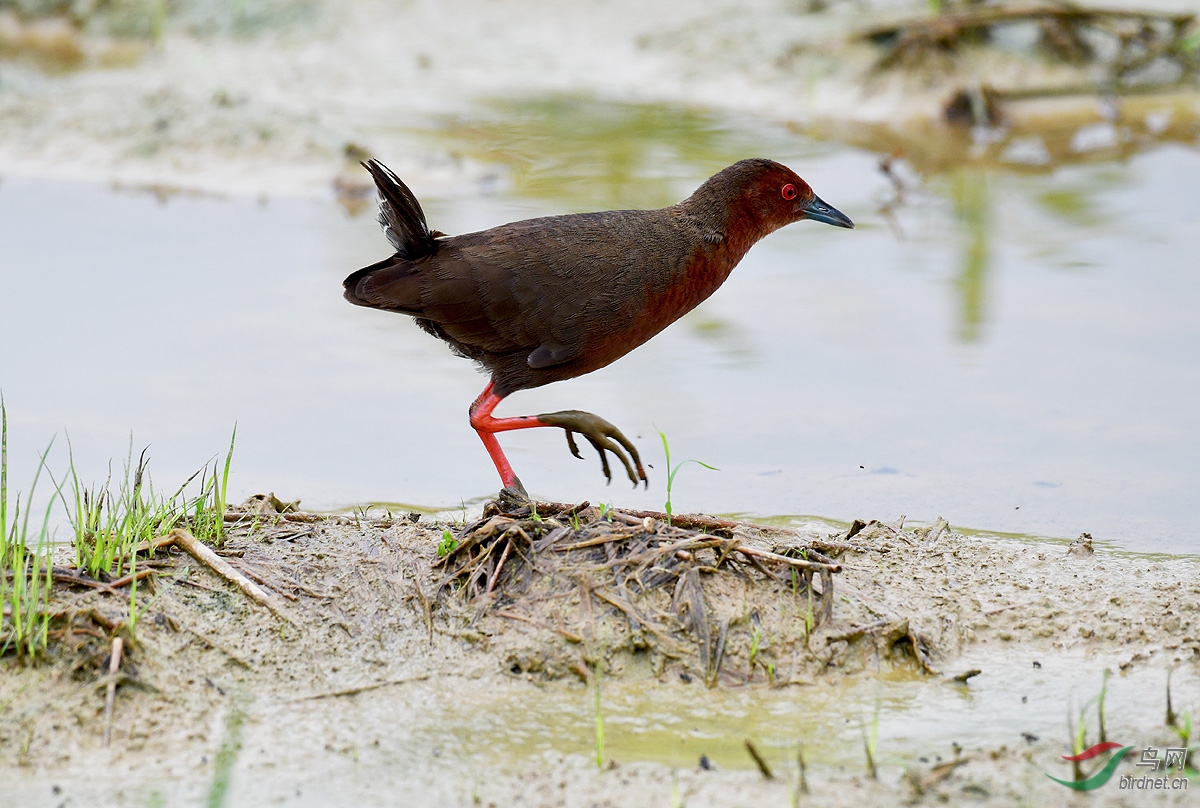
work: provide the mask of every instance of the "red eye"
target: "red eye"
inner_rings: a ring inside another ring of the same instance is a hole
[[[790,183],[784,185],[781,190],[781,194],[784,199],[790,201],[796,198],[798,194],[796,186]]]

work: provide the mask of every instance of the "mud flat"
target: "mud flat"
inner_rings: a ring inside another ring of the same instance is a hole
[[[7,805],[175,805],[222,797],[230,805],[787,805],[799,783],[798,752],[806,758],[804,804],[1145,804],[1146,795],[1110,784],[1078,796],[1045,776],[1069,779],[1068,715],[1082,715],[1086,743],[1098,741],[1094,697],[1108,669],[1107,737],[1138,748],[1180,746],[1179,735],[1165,724],[1167,671],[1173,669],[1174,711],[1194,713],[1200,591],[1197,560],[1124,555],[1090,547],[961,535],[943,522],[916,529],[873,521],[827,531],[752,528],[709,518],[676,518],[673,527],[653,516],[542,504],[536,512],[507,506],[470,525],[437,523],[409,516],[242,512],[220,552],[228,563],[263,586],[275,609],[262,607],[188,554],[161,551],[135,632],[128,632],[129,597],[92,588],[59,585],[50,661],[28,668],[6,657],[0,679],[0,744]],[[128,641],[117,675],[108,674],[114,633]],[[980,700],[977,726],[945,707]],[[1155,804],[1185,804],[1186,791],[1158,792]],[[759,771],[745,749],[755,743],[774,779]],[[117,682],[111,720],[104,717],[108,682]],[[879,772],[870,778],[863,746],[870,742]],[[1141,775],[1132,752],[1117,774]],[[606,746],[597,750],[596,716],[606,723]]]

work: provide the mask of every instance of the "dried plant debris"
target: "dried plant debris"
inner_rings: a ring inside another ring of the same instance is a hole
[[[579,505],[498,501],[487,505],[482,518],[443,540],[443,555],[433,563],[432,597],[443,616],[485,636],[514,628],[488,625],[494,619],[519,623],[532,642],[511,647],[508,665],[513,672],[558,676],[574,673],[586,679],[589,666],[600,665],[609,670],[637,668],[659,677],[674,673],[687,680],[697,678],[709,685],[759,683],[788,684],[842,663],[851,645],[868,648],[873,656],[890,656],[897,646],[908,647],[907,660],[927,668],[926,644],[915,637],[903,619],[834,625],[834,577],[843,567],[817,548],[840,551],[853,545],[831,540],[800,541],[792,532],[703,517],[706,531],[684,526],[692,519]]]
[[[979,125],[994,125],[997,119],[994,106],[999,101],[1077,95],[1157,92],[1195,85],[1200,78],[1200,25],[1195,14],[1142,9],[1090,8],[1064,3],[986,4],[873,26],[859,32],[858,39],[874,44],[881,51],[872,69],[876,74],[894,69],[930,69],[954,72],[968,51],[982,49],[1071,67],[1075,70],[1037,84],[1006,87],[963,87],[948,103],[946,113],[949,122],[965,121]]]
[[[991,4],[875,26],[860,32],[860,37],[885,49],[874,67],[881,69],[952,55],[966,45],[993,42],[1002,38],[1001,27],[1025,25],[1035,26],[1037,43],[1041,51],[1071,64],[1102,64],[1110,68],[1113,79],[1131,80],[1159,58],[1175,64],[1176,79],[1182,73],[1200,71],[1200,54],[1194,43],[1198,23],[1194,14],[1135,9],[1106,9],[1086,8],[1067,3],[1046,4]]]

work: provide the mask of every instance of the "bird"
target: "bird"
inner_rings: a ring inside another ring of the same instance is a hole
[[[607,482],[612,479],[607,453],[618,459],[635,487],[649,482],[636,446],[612,423],[587,411],[569,410],[529,416],[495,417],[492,411],[510,394],[600,370],[650,339],[716,292],[753,244],[781,227],[805,219],[853,230],[852,220],[817,196],[807,183],[786,166],[765,158],[742,159],[711,176],[684,201],[659,209],[592,212],[533,218],[453,237],[429,228],[418,198],[388,167],[373,158],[361,163],[372,177],[379,193],[379,223],[395,251],[390,257],[354,272],[344,280],[344,297],[355,305],[409,315],[426,332],[445,341],[456,354],[475,361],[491,378],[469,409],[469,423],[480,436],[506,490],[528,497],[495,436],[509,430],[543,427],[563,428],[571,455],[583,459],[574,435],[581,435],[598,453]]]

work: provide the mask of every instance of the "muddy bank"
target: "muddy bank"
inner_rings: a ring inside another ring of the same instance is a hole
[[[228,804],[692,805],[788,804],[798,745],[805,749],[809,792],[801,804],[938,804],[968,800],[982,805],[1071,804],[1072,795],[1044,774],[1070,779],[1065,715],[1099,690],[1101,669],[1113,671],[1108,736],[1137,747],[1179,745],[1164,721],[1164,672],[1175,666],[1175,709],[1192,708],[1200,623],[1196,560],[1150,558],[960,535],[943,524],[916,530],[871,521],[834,534],[792,536],[793,546],[821,544],[838,562],[831,613],[804,642],[784,642],[779,629],[801,620],[792,594],[752,572],[705,584],[714,619],[727,621],[728,670],[709,687],[683,663],[638,665],[638,649],[615,639],[598,649],[566,610],[537,612],[537,604],[516,594],[486,610],[463,610],[441,596],[438,545],[464,527],[376,517],[270,515],[234,531],[223,552],[285,601],[280,619],[186,556],[172,554],[158,572],[156,593],[139,595],[146,608],[118,682],[109,749],[103,746],[108,637],[86,617],[94,611],[115,625],[127,618],[127,597],[77,590],[58,600],[80,615],[49,664],[23,669],[7,658],[0,686],[0,744],[6,751],[3,778],[14,805],[188,805],[227,788]],[[936,742],[889,736],[888,721],[914,722],[973,691],[996,700],[991,728],[953,721]],[[593,636],[630,637],[628,613],[593,595],[590,601]],[[601,670],[601,712],[607,719],[606,769],[596,769],[591,671]],[[882,722],[878,781],[869,779],[858,734]],[[1145,795],[1119,790],[1114,781],[1086,798],[1104,805],[1144,804]],[[741,745],[752,735],[777,777],[764,780]],[[746,664],[756,628],[750,613],[760,614],[758,652],[779,672],[772,685],[763,665]],[[771,552],[779,540],[739,530],[737,541]],[[1001,720],[1028,700],[1024,737]],[[921,688],[918,700],[899,710],[892,701],[898,687]],[[1125,680],[1146,697],[1122,705]],[[1013,688],[988,691],[989,679],[1017,679]],[[1133,753],[1117,771],[1137,776]]]

